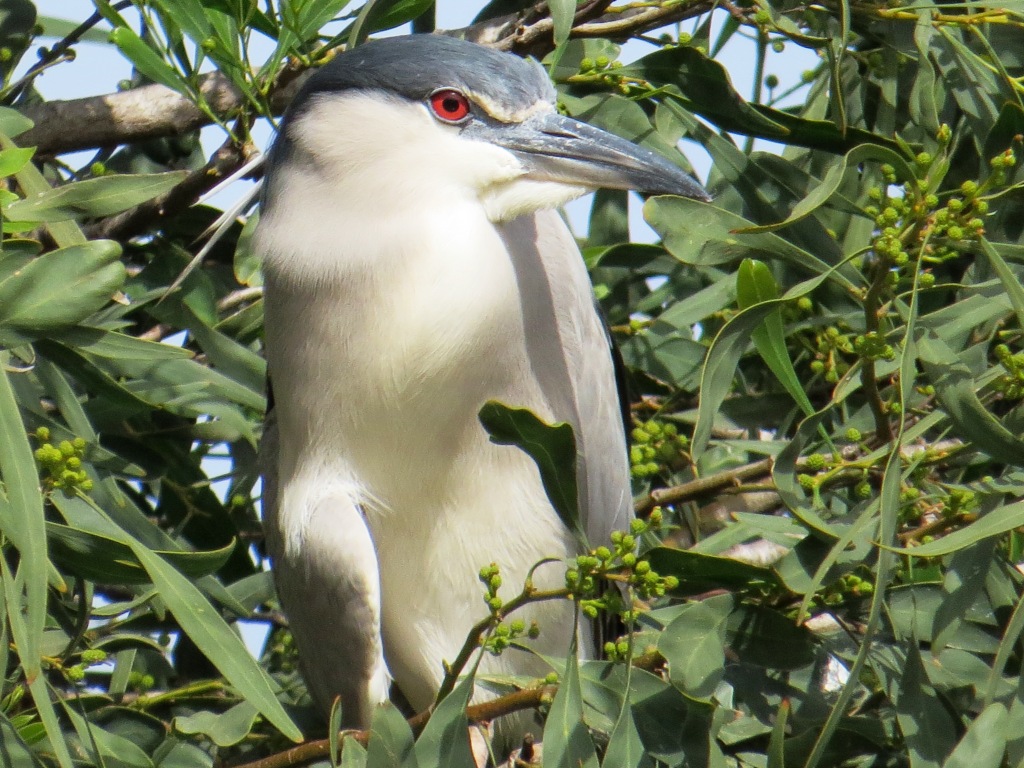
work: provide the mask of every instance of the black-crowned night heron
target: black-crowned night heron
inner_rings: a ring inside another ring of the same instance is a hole
[[[523,451],[490,443],[477,412],[489,398],[529,408],[544,420],[569,422],[576,433],[581,514],[590,542],[605,543],[611,530],[627,528],[632,514],[626,446],[610,346],[577,245],[555,207],[598,187],[707,198],[700,185],[663,157],[557,113],[553,87],[540,64],[444,36],[412,36],[374,41],[339,55],[310,78],[289,109],[269,159],[255,246],[264,261],[266,346],[276,403],[265,440],[265,506],[267,537],[281,601],[291,623],[310,693],[324,712],[340,694],[345,725],[365,726],[393,680],[416,710],[429,706],[472,624],[487,614],[477,572],[493,561],[512,590],[542,558],[573,558],[579,547],[546,498],[535,464]],[[541,625],[535,646],[542,654],[565,655],[573,629],[573,606],[562,601],[533,605],[525,616]],[[536,675],[548,671],[536,655],[512,650],[482,663],[483,673]],[[562,586],[565,569],[547,564],[534,574],[538,588]],[[590,628],[581,626],[581,649],[591,646]]]

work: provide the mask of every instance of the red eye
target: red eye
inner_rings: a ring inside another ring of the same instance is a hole
[[[445,89],[437,91],[430,95],[429,102],[435,116],[444,121],[455,123],[462,121],[470,114],[470,105],[468,99],[459,91],[451,89]]]

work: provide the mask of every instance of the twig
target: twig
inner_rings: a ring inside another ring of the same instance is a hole
[[[442,699],[453,690],[460,674],[474,652],[479,649],[482,636],[501,618],[510,614],[524,605],[552,600],[568,598],[571,593],[565,588],[546,591],[537,590],[528,584],[519,595],[503,604],[498,615],[489,615],[474,624],[456,658],[449,666],[444,679],[439,688],[437,699]]]
[[[774,460],[770,458],[765,459],[737,468],[668,488],[654,490],[646,497],[638,501],[635,506],[637,514],[644,515],[657,505],[678,503],[738,485],[749,479],[769,474],[773,466]]]
[[[264,289],[260,286],[253,286],[234,291],[226,295],[218,301],[217,306],[218,311],[224,312],[232,309],[242,304],[262,298]]]
[[[38,60],[10,90],[20,90],[50,66],[62,59],[73,60],[71,49],[88,31],[103,20],[103,15],[97,11],[75,28],[67,35],[50,48],[40,47],[38,54]],[[132,6],[132,0],[120,0],[111,6],[115,13]]]

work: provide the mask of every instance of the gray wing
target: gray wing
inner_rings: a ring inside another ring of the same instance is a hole
[[[606,543],[611,530],[627,529],[633,516],[626,437],[623,428],[622,402],[616,378],[614,357],[605,326],[595,306],[589,277],[573,236],[557,211],[542,211],[532,216],[525,216],[503,225],[503,234],[519,283],[529,356],[535,377],[556,419],[568,421],[574,427],[578,453],[578,482],[581,516],[591,547]]]
[[[281,436],[271,396],[259,456],[263,485],[263,513],[267,547],[273,563],[276,589],[291,630],[302,652],[300,664],[310,695],[326,717],[336,696],[343,700],[342,727],[368,728],[374,706],[386,698],[391,681],[383,660],[380,633],[379,581],[375,553],[360,509],[348,495],[331,491],[303,493],[302,483],[288,498],[308,499],[308,534],[297,535],[288,527],[295,522],[281,507],[283,498],[279,466]]]

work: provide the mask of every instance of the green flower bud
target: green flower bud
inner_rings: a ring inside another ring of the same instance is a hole
[[[107,659],[107,654],[105,651],[98,649],[88,649],[82,652],[81,657],[82,662],[88,664],[95,664],[103,662]]]
[[[823,469],[826,465],[827,461],[825,456],[819,453],[815,453],[807,457],[806,464],[809,468],[816,471]]]
[[[64,668],[64,672],[67,678],[72,681],[82,681],[85,677],[85,670],[80,664]]]

